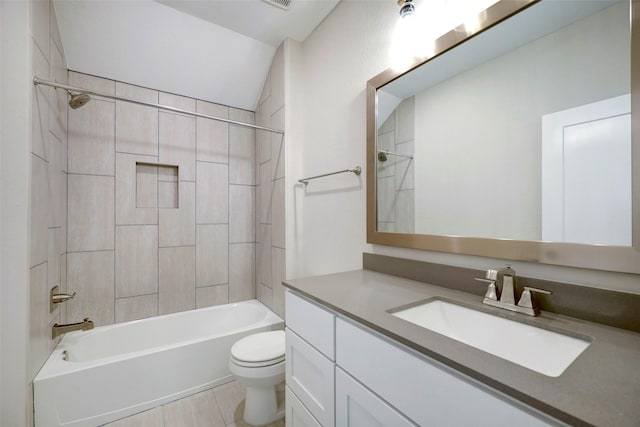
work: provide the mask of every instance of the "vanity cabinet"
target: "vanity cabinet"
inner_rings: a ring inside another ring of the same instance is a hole
[[[292,395],[296,400],[286,399],[286,414],[294,417],[287,417],[287,425],[298,426],[311,426],[318,425],[329,427],[334,426],[335,358],[335,314],[288,291],[285,296],[286,310],[286,353],[285,357],[286,373],[286,395]]]
[[[383,426],[444,425],[539,426],[562,425],[547,416],[463,374],[390,339],[360,324],[335,313],[288,290],[286,296],[286,342],[287,423],[294,426],[309,425],[362,427]]]

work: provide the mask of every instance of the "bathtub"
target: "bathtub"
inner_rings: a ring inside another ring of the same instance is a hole
[[[233,380],[227,365],[230,348],[239,338],[255,332],[282,329],[284,321],[257,300],[241,302],[177,313],[141,320],[99,327],[85,332],[78,331],[66,334],[46,362],[34,380],[34,412],[36,426],[95,426],[116,420]]]

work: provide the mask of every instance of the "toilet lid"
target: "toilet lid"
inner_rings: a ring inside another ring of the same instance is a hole
[[[265,365],[274,364],[284,359],[285,351],[285,332],[281,331],[272,331],[253,334],[245,337],[236,342],[231,349],[231,355],[234,360],[245,366],[254,365]]]

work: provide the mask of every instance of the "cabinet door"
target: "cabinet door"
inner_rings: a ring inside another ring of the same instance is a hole
[[[545,415],[512,399],[507,396],[453,370],[433,360],[418,354],[399,344],[393,343],[374,332],[338,318],[336,325],[337,365],[419,425],[430,426],[470,426],[539,427],[559,424]]]
[[[325,427],[334,426],[334,363],[328,359],[289,329],[286,328],[286,384],[295,394],[316,419]]]
[[[415,425],[408,420],[389,405],[359,383],[342,370],[336,367],[336,427],[411,427]]]
[[[321,426],[304,406],[291,390],[289,387],[286,387],[286,414],[285,418],[287,427],[321,427]]]
[[[332,313],[305,299],[289,291],[285,293],[286,315],[286,326],[293,331],[331,360],[335,361],[334,340],[335,317]]]

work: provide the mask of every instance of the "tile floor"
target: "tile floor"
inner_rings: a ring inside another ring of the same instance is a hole
[[[245,427],[250,426],[242,420],[245,390],[237,380],[217,387],[155,408],[105,425],[104,427]],[[284,419],[270,424],[264,427],[285,427]],[[284,397],[283,393],[279,393],[279,399]]]

